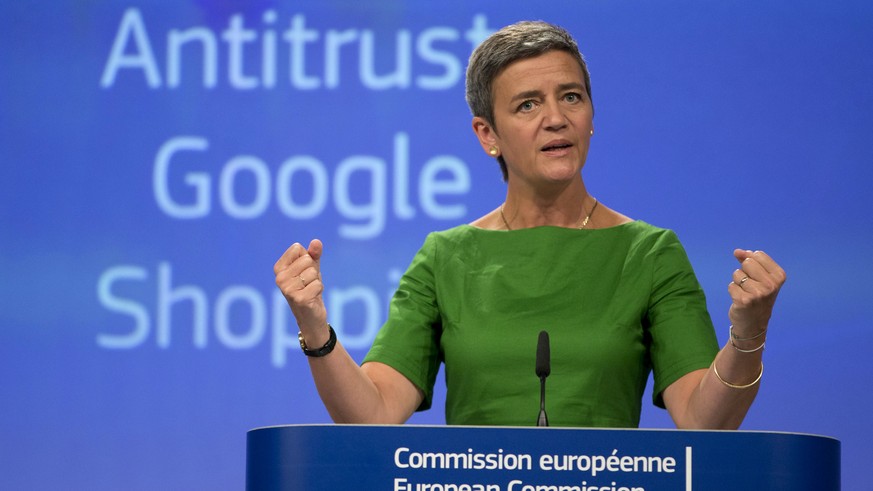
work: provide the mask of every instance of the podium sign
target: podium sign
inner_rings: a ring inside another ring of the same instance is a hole
[[[312,491],[319,490],[462,491],[752,491],[756,490],[835,491],[840,489],[840,442],[832,438],[810,435],[772,432],[605,429],[428,426],[304,425],[267,427],[247,432],[247,490],[274,490]]]

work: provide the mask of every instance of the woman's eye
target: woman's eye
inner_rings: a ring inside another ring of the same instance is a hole
[[[529,111],[533,109],[534,107],[534,102],[529,100],[520,104],[519,109],[521,111]]]
[[[572,103],[580,102],[582,99],[581,100],[581,95],[574,93],[569,93],[565,95],[565,100]]]

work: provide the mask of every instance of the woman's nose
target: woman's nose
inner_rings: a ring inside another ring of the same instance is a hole
[[[553,130],[562,128],[567,125],[567,120],[560,106],[557,102],[548,102],[544,104],[543,113],[543,126],[547,129]]]

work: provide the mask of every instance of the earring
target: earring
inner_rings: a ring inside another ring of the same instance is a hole
[[[499,151],[497,147],[493,146],[489,149],[489,154],[492,156],[496,157],[498,155]]]
[[[594,131],[592,128],[590,131],[590,135],[592,135],[593,137]]]

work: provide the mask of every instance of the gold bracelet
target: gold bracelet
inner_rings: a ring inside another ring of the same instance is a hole
[[[716,365],[715,360],[712,365],[714,374],[718,380],[726,386],[730,388],[737,389],[747,389],[759,383],[762,377],[764,369],[763,362],[761,364],[761,369],[759,374],[756,379],[752,382],[746,385],[738,385],[732,384],[724,380],[719,374]]]

